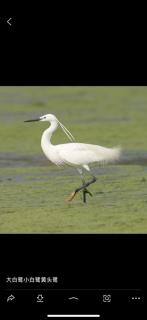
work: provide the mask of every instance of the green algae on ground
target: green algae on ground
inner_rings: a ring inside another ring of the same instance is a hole
[[[109,165],[107,168],[107,174],[99,175],[96,183],[90,189],[94,197],[87,197],[87,204],[82,204],[82,194],[77,195],[74,201],[70,203],[66,202],[67,195],[80,183],[80,179],[76,176],[48,175],[48,168],[42,169],[44,174],[46,169],[46,175],[42,175],[41,168],[32,168],[31,179],[23,174],[22,179],[17,181],[13,178],[18,175],[19,170],[15,168],[8,172],[12,180],[5,179],[0,182],[0,200],[1,204],[0,217],[0,232],[25,233],[25,232],[52,233],[116,233],[120,232],[125,233],[134,232],[132,233],[146,232],[147,226],[147,176],[144,167],[136,166],[117,166],[115,174],[109,173]]]

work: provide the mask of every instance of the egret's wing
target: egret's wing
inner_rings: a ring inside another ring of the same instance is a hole
[[[115,160],[119,157],[119,153],[120,153],[118,148],[107,148],[95,145],[86,144],[78,143],[70,143],[68,144],[58,145],[58,150],[60,158],[66,163],[68,163],[74,165],[82,165],[97,162],[110,161]]]

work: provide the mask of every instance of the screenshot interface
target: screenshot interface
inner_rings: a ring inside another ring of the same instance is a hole
[[[109,80],[112,73],[104,75],[103,71],[107,61],[102,62],[102,55],[94,62],[92,31],[84,24],[81,30],[79,26],[80,14],[75,15],[76,19],[71,18],[71,11],[64,20],[59,7],[43,15],[17,14],[10,13],[0,16],[0,30],[4,36],[1,41],[0,104],[0,319],[34,319],[41,320],[58,318],[109,319],[147,319],[147,285],[146,276],[147,264],[146,259],[147,237],[147,148],[147,85],[131,85],[117,85],[117,77],[113,83]],[[86,54],[89,45],[91,55]],[[99,72],[95,71],[98,63]],[[75,22],[79,25],[76,29]]]
[[[23,317],[34,319],[61,318],[83,318],[118,319],[145,319],[146,315],[146,300],[147,298],[145,273],[147,268],[141,264],[142,259],[137,245],[142,246],[146,239],[139,241],[133,235],[124,240],[123,236],[107,236],[89,235],[34,235],[8,235],[5,249],[7,252],[7,261],[2,261],[1,265],[0,286],[0,306],[1,314],[5,315],[4,319],[12,317],[19,319]],[[1,235],[1,243],[6,239],[6,235]],[[125,262],[125,256],[131,255]],[[120,251],[117,251],[116,240]],[[133,243],[135,250],[131,247]],[[136,260],[136,254],[138,257],[137,262]],[[18,240],[20,244],[18,247]]]
[[[145,294],[142,288],[127,288],[123,289],[113,288],[95,288],[96,283],[92,288],[85,288],[80,286],[80,282],[74,287],[72,283],[70,286],[70,279],[68,279],[68,284],[64,283],[65,279],[61,281],[57,275],[38,272],[38,274],[25,274],[23,275],[19,273],[19,276],[13,273],[1,279],[1,286],[3,281],[5,288],[1,296],[1,310],[4,311],[6,318],[11,316],[20,318],[24,314],[27,318],[34,315],[36,319],[59,318],[69,318],[73,317],[84,318],[93,318],[110,319],[110,317],[119,318],[123,316],[125,320],[129,316],[132,320],[136,315],[140,320],[143,315],[143,311],[145,308]]]

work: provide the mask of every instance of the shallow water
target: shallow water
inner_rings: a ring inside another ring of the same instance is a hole
[[[6,152],[2,152],[4,153],[0,153],[0,167],[19,167],[38,166],[47,166],[54,165],[49,161],[42,155],[27,155],[12,153]],[[147,165],[147,152],[145,151],[129,151],[125,152],[124,150],[120,159],[115,165],[119,164],[126,165],[124,164],[137,165]],[[100,165],[96,164],[95,167]]]

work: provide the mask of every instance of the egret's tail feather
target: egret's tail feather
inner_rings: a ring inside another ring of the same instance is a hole
[[[107,152],[105,152],[105,162],[113,162],[119,160],[121,156],[122,150],[123,149],[119,146],[120,147],[115,147],[110,149],[106,149],[109,151]]]

